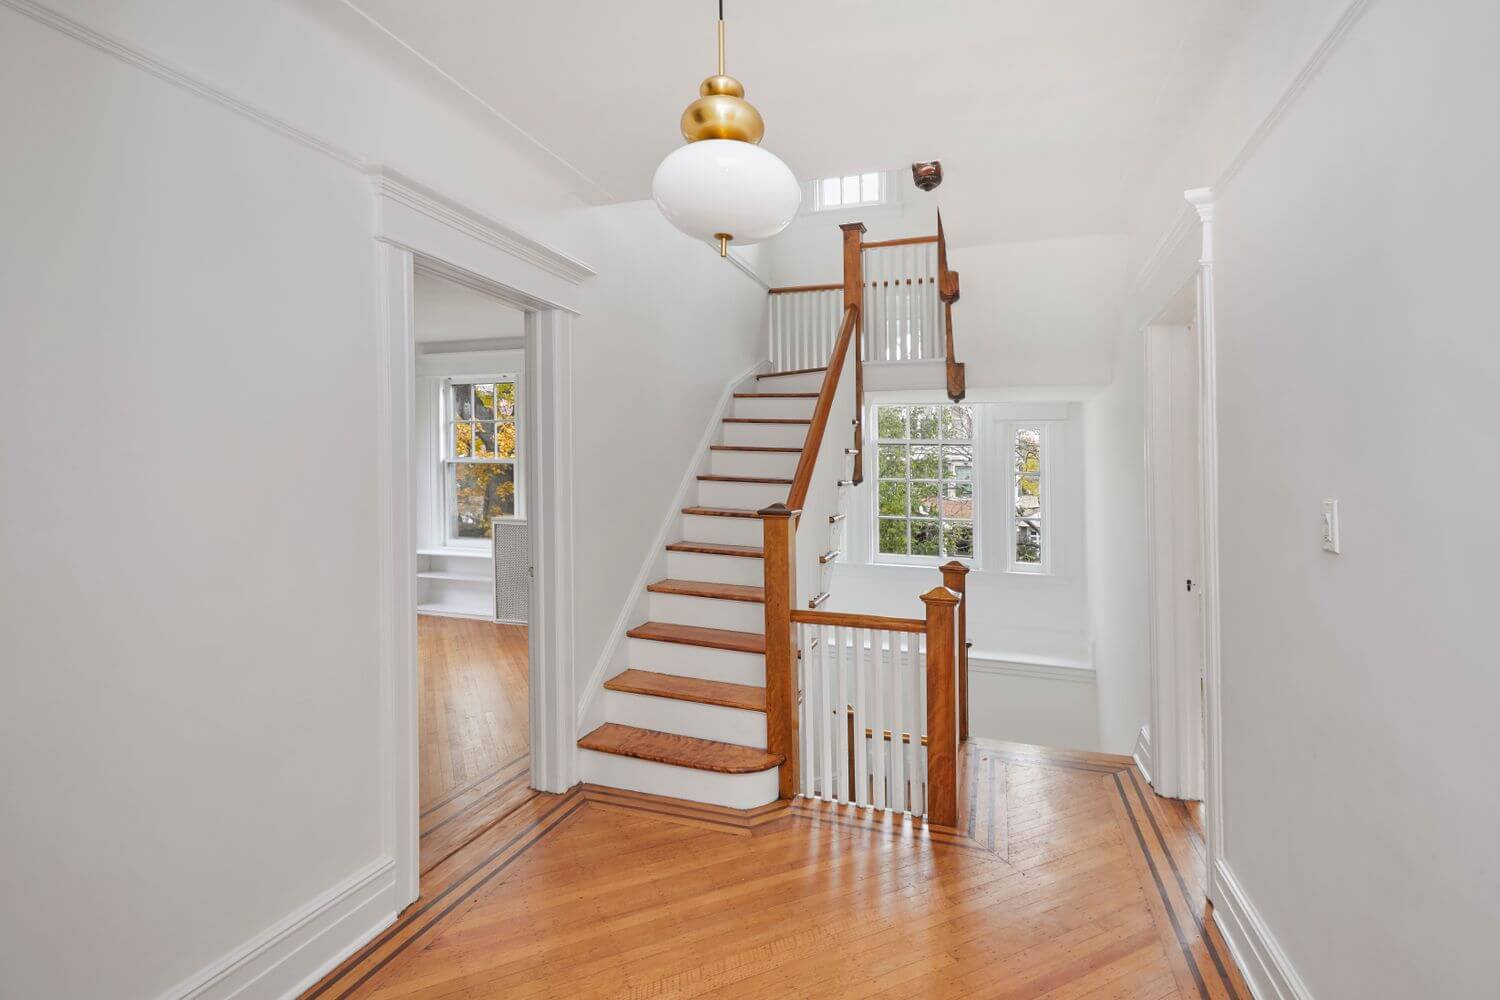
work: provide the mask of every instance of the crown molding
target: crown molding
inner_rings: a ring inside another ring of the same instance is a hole
[[[512,228],[470,209],[387,166],[372,166],[365,170],[377,198],[386,198],[498,250],[576,285],[597,274],[591,267]]]
[[[0,4],[129,65],[136,67],[189,93],[217,104],[236,114],[297,142],[353,169],[363,170],[365,161],[358,155],[205,82],[153,55],[79,22],[34,0],[0,0]]]
[[[1215,194],[1221,194],[1249,161],[1309,86],[1370,5],[1370,0],[1351,0],[1284,90],[1277,101],[1247,137],[1210,187]],[[1192,205],[1181,208],[1142,266],[1132,283],[1133,290],[1140,291],[1147,288],[1160,268],[1198,228],[1200,220]]]

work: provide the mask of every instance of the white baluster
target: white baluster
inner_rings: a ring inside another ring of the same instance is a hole
[[[820,756],[822,777],[821,788],[821,798],[834,800],[833,765],[832,698],[832,659],[834,652],[829,645],[839,643],[838,628],[824,628],[820,660],[820,693],[819,712],[821,725]]]
[[[814,701],[815,679],[813,639],[818,631],[815,626],[799,624],[799,644],[802,654],[800,660],[802,677],[800,715],[802,743],[801,770],[802,794],[810,798],[815,796],[814,771],[815,722]]]
[[[873,805],[878,809],[888,809],[886,756],[882,735],[886,727],[885,684],[883,674],[885,657],[881,648],[881,635],[879,631],[872,630],[871,699],[870,727],[872,732],[870,751],[874,756],[871,772],[873,780]]]
[[[855,785],[853,799],[859,805],[869,806],[868,753],[868,742],[864,734],[868,726],[866,704],[868,678],[866,674],[864,645],[867,638],[873,637],[874,632],[870,630],[856,632],[853,656],[853,689],[855,754],[854,765]]]
[[[902,708],[905,687],[902,681],[902,658],[900,649],[901,633],[889,632],[891,648],[891,699],[892,711],[890,716],[891,748],[891,808],[900,813],[906,811],[906,777],[905,756],[901,740],[905,714]]]
[[[924,632],[914,636],[913,671],[916,711],[914,720],[912,745],[917,779],[913,784],[913,811],[925,816],[927,796],[927,748],[922,745],[920,735],[926,735],[926,637]]]
[[[848,761],[849,753],[848,732],[849,708],[847,674],[848,659],[847,640],[852,636],[857,642],[857,631],[852,629],[840,630],[840,639],[836,657],[837,683],[835,710],[835,767],[839,779],[835,784],[838,794],[834,797],[845,802],[851,801]]]

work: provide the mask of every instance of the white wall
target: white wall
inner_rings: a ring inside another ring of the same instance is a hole
[[[1500,936],[1500,802],[1496,790],[1495,714],[1500,701],[1492,610],[1500,599],[1494,566],[1500,547],[1494,504],[1500,485],[1494,438],[1500,347],[1494,316],[1494,233],[1500,229],[1500,203],[1494,195],[1500,79],[1491,49],[1500,32],[1500,9],[1491,3],[1373,3],[1221,198],[1217,271],[1223,694],[1224,859],[1314,997],[1487,997],[1495,991],[1495,942]],[[1323,497],[1341,501],[1343,555],[1321,552],[1317,516]]]
[[[587,210],[570,191],[577,178],[481,110],[452,102],[443,82],[420,76],[400,50],[369,56],[369,26],[341,5],[219,0],[57,1],[70,16],[157,58],[152,72],[69,35],[89,32],[64,21],[59,30],[0,6],[1,211],[7,235],[0,265],[0,369],[9,376],[0,403],[7,428],[0,496],[6,698],[0,699],[0,759],[31,764],[7,768],[1,800],[7,863],[0,881],[0,994],[8,996],[152,996],[175,990],[378,861],[391,849],[381,816],[377,505],[372,197],[361,167],[385,162],[590,264],[599,271],[575,331],[575,443],[581,456],[574,499],[579,663],[590,661],[661,518],[662,483],[678,480],[722,382],[762,349],[763,289],[635,206]],[[244,115],[201,93],[206,84],[256,109]],[[314,951],[326,957],[365,925],[320,939]],[[264,981],[246,995],[277,994],[295,984]]]
[[[1108,383],[1111,377],[1112,336],[1117,331],[1124,302],[1129,245],[1124,235],[1101,235],[1030,242],[990,242],[980,245],[955,245],[950,236],[949,265],[960,273],[962,297],[954,309],[955,346],[959,359],[965,362],[967,383],[972,390],[1021,385],[1051,387]],[[866,241],[936,233],[936,196],[915,191],[907,177],[899,205],[804,214],[770,244],[775,286],[831,283],[842,280],[840,222],[863,221],[867,225]]]
[[[1148,722],[1151,706],[1146,551],[1145,478],[1145,370],[1143,333],[1127,328],[1116,336],[1114,382],[1084,404],[1085,481],[1084,516],[1087,553],[1087,587],[1094,667],[1097,675],[1101,748],[1108,753],[1130,753],[1140,727]]]
[[[1065,402],[1044,403],[988,402],[975,404],[980,460],[979,560],[962,560],[974,567],[967,578],[969,636],[976,657],[995,662],[995,669],[971,678],[971,728],[976,735],[1078,749],[1097,749],[1096,707],[1089,664],[1084,515],[1085,452],[1082,404]],[[874,473],[867,473],[865,485],[850,491],[846,558],[835,564],[827,609],[917,618],[926,614],[919,595],[942,583],[936,567],[881,564],[872,557]],[[998,431],[1006,420],[1041,421],[1050,426],[1047,483],[1054,553],[1051,574],[1007,573],[1006,519],[1008,451]],[[870,403],[927,401],[920,392],[873,394]]]

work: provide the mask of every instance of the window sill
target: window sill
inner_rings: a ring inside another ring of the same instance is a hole
[[[459,546],[426,547],[417,549],[417,556],[445,558],[463,558],[492,559],[492,553],[488,544],[474,547]]]

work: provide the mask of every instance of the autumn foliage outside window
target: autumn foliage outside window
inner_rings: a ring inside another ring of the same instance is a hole
[[[447,506],[450,537],[457,539],[482,539],[490,537],[492,517],[515,516],[517,442],[515,381],[450,383],[446,426]]]

